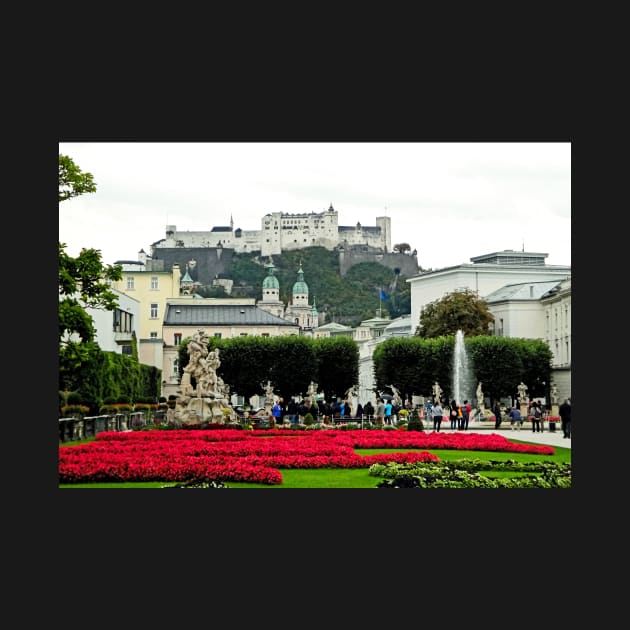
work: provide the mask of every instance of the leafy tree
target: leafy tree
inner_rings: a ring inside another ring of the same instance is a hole
[[[525,353],[521,351],[520,344],[515,339],[491,336],[479,336],[466,340],[466,346],[470,362],[476,375],[476,381],[482,381],[484,394],[494,400],[512,396],[516,391],[516,387],[521,380],[523,373],[523,358]]]
[[[313,346],[313,339],[294,335],[270,337],[272,352],[266,359],[270,366],[271,375],[270,379],[276,393],[288,401],[291,396],[299,394],[305,395],[310,382],[317,379],[317,363]]]
[[[59,242],[59,263],[58,270],[60,299],[58,324],[60,351],[60,376],[68,381],[72,372],[80,370],[82,364],[88,361],[95,333],[92,317],[86,312],[86,308],[106,309],[111,311],[117,308],[117,297],[110,289],[108,282],[122,279],[122,266],[103,265],[100,250],[83,248],[78,257],[74,258],[66,253],[66,244]],[[60,202],[87,192],[94,192],[96,188],[91,174],[87,173],[83,174],[70,158],[59,154],[59,198]]]
[[[87,193],[91,193],[96,191],[96,186],[91,173],[83,173],[70,157],[59,154],[59,184],[58,201],[60,202]]]
[[[385,390],[390,385],[394,385],[401,393],[405,401],[414,394],[419,394],[418,387],[421,375],[419,367],[422,363],[422,347],[418,339],[413,339],[411,344],[408,338],[392,338],[380,344],[376,349],[380,349],[378,366],[375,370],[376,388],[379,392]]]
[[[376,392],[386,390],[388,385],[393,384],[407,397],[414,395],[431,396],[432,385],[437,379],[444,391],[444,398],[448,397],[452,372],[452,357],[454,349],[454,337],[439,337],[432,339],[413,338],[396,338],[388,339],[377,345],[373,353],[375,384]]]
[[[400,243],[394,245],[393,250],[395,252],[405,253],[411,251],[411,246],[407,243]]]
[[[494,321],[494,317],[490,312],[485,301],[477,296],[475,292],[468,289],[457,291],[448,294],[443,298],[430,303],[424,307],[420,316],[420,322],[415,335],[425,338],[454,335],[461,329],[466,337],[470,337],[488,334],[489,324]]]
[[[553,354],[547,343],[541,340],[535,339],[516,339],[517,347],[521,355],[523,368],[521,376],[517,382],[513,382],[511,392],[514,397],[517,390],[517,385],[521,380],[527,385],[529,398],[543,397],[548,395],[548,391],[551,378],[551,366]]]
[[[272,380],[271,374],[272,368],[269,357],[274,355],[271,338],[247,336],[228,339],[211,338],[209,348],[219,348],[221,365],[216,372],[230,388],[230,393],[244,396],[246,400],[255,395],[262,395],[263,391],[261,383]],[[188,362],[187,343],[180,346],[180,371]]]
[[[313,340],[317,365],[317,375],[316,380],[320,390],[324,390],[327,401],[331,401],[338,397],[343,397],[347,390],[358,383],[359,369],[359,353],[357,345],[351,338],[343,336],[330,338],[321,338]]]
[[[313,341],[308,337],[289,336],[267,337],[250,336],[225,339],[210,338],[209,349],[219,348],[221,364],[216,373],[230,386],[230,393],[243,396],[246,400],[255,395],[263,395],[263,384],[270,379],[275,393],[287,400],[292,396],[305,393],[311,380],[316,380],[317,364],[313,348]],[[182,340],[178,351],[180,375],[189,361],[188,348],[189,338]]]

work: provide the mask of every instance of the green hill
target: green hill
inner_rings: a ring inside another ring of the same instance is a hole
[[[344,278],[340,275],[338,253],[321,247],[310,247],[273,256],[273,262],[280,287],[280,299],[286,303],[290,302],[293,285],[297,280],[297,272],[301,264],[305,281],[309,288],[309,303],[315,303],[320,316],[324,313],[326,323],[333,321],[350,326],[357,326],[362,320],[374,317],[379,306],[392,318],[410,313],[410,289],[405,277],[378,263],[360,263],[350,268]],[[260,257],[259,252],[234,254],[229,274],[234,283],[231,295],[237,297],[250,297],[261,299],[262,283],[267,274],[268,257]],[[224,295],[222,289],[208,287],[198,292],[205,297]],[[388,299],[379,300],[381,288],[388,295]]]

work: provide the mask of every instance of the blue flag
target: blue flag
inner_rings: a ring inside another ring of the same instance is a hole
[[[380,293],[380,299],[382,299],[387,300],[388,298],[387,294],[381,288]]]

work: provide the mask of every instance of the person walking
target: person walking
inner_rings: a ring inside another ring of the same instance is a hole
[[[433,405],[430,411],[433,419],[433,430],[439,433],[444,411],[440,403],[436,401]]]
[[[276,401],[272,408],[272,415],[273,421],[276,426],[282,424],[282,407],[280,401]]]
[[[571,406],[570,399],[565,399],[563,403],[559,406],[559,412],[561,420],[561,424],[564,438],[571,438]]]
[[[361,403],[357,403],[357,406],[355,415],[355,419],[360,422],[362,422],[363,421],[364,409]]]
[[[522,426],[523,420],[519,409],[515,405],[509,413],[509,418],[510,416],[511,422],[512,430],[520,430]]]
[[[298,405],[292,397],[287,406],[287,414],[289,418],[290,424],[296,424],[297,422]]]
[[[385,424],[391,425],[392,423],[392,411],[393,407],[391,402],[392,401],[388,399],[384,406],[384,420]]]
[[[449,419],[450,417],[450,426],[451,430],[455,430],[458,428],[459,408],[456,401],[452,399],[450,406]]]
[[[530,414],[532,425],[532,432],[541,432],[541,425],[542,413],[541,404],[536,401],[533,401],[530,408]]]
[[[495,427],[494,425],[495,430],[499,429],[501,424],[502,418],[500,406],[500,404],[498,400],[496,400],[493,407],[492,408],[492,413],[494,414],[495,418]]]
[[[463,430],[468,430],[469,423],[469,419],[472,408],[468,400],[464,400],[463,404],[461,408],[462,415],[460,428]]]
[[[363,413],[366,421],[370,423],[374,421],[374,412],[375,414],[374,408],[371,402],[369,400],[365,405],[363,409]]]
[[[378,400],[376,410],[376,424],[382,426],[384,422],[385,410],[385,406],[384,401],[382,398]]]

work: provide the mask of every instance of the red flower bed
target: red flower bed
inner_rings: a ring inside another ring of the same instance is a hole
[[[244,431],[228,429],[203,431],[177,430],[170,431],[100,432],[95,441],[87,444],[59,448],[59,483],[79,483],[104,481],[160,481],[175,482],[198,481],[236,481],[275,484],[283,483],[279,468],[368,468],[372,463],[438,461],[438,457],[422,449],[444,449],[502,451],[543,454],[554,454],[550,446],[516,444],[497,434],[457,433],[433,433],[369,430],[314,431],[276,430]],[[356,454],[354,449],[390,449],[410,449],[406,452],[363,456]]]

